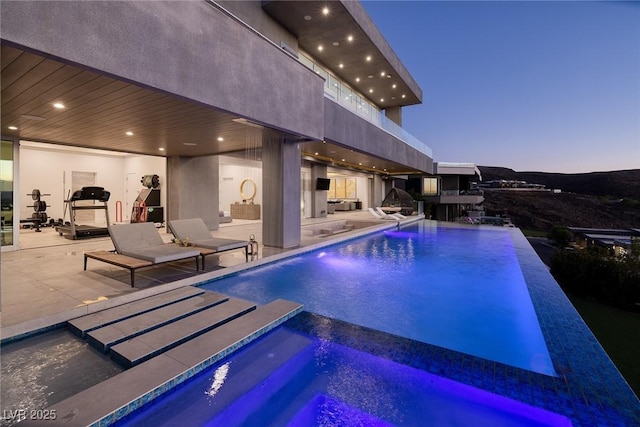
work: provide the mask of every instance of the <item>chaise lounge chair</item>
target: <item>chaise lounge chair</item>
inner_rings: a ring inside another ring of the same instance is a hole
[[[390,216],[398,220],[402,220],[407,218],[407,217],[399,212],[388,214],[386,212],[385,213],[381,207],[375,207],[376,211],[382,216]]]
[[[196,271],[200,270],[197,262],[202,253],[195,248],[183,247],[165,243],[152,222],[141,223],[119,224],[109,226],[109,233],[115,249],[115,253],[107,251],[88,252],[84,254],[84,269],[87,269],[87,258],[96,259],[114,265],[129,269],[131,274],[131,286],[134,287],[134,271],[140,268],[194,257],[196,264]]]
[[[168,222],[169,228],[176,238],[183,240],[188,239],[189,243],[199,248],[211,249],[215,253],[236,249],[244,248],[246,261],[248,261],[248,253],[249,245],[247,241],[219,238],[214,238],[205,223],[201,218],[191,218],[193,219],[170,220]],[[202,252],[202,265],[204,270],[204,257],[211,253]]]
[[[390,220],[399,221],[400,219],[391,215],[387,214],[383,212],[381,213],[377,212],[374,208],[369,207],[368,210],[373,217],[377,219],[386,220]]]

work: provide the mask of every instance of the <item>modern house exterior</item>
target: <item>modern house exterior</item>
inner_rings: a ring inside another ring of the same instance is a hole
[[[478,188],[478,184],[482,179],[481,172],[475,164],[467,163],[436,162],[434,166],[434,177],[423,177],[423,193],[426,197],[426,202],[432,204],[433,219],[441,221],[453,221],[461,216],[478,217],[485,215],[482,206],[484,199],[482,191]]]
[[[3,210],[21,206],[31,189],[20,183],[20,145],[31,143],[114,151],[126,155],[146,155],[166,159],[166,171],[162,171],[166,196],[165,219],[202,217],[211,230],[219,228],[221,156],[236,157],[240,163],[256,164],[261,184],[258,188],[264,245],[285,248],[299,245],[301,216],[318,217],[327,215],[327,191],[316,189],[315,182],[338,170],[359,174],[365,183],[358,196],[369,206],[379,205],[392,181],[388,177],[431,174],[434,170],[431,149],[402,128],[402,108],[421,103],[423,92],[358,1],[220,1],[203,0],[157,2],[111,1],[73,2],[7,1],[1,3],[2,111],[3,166],[13,173],[3,175]],[[20,215],[17,210],[3,222],[3,233],[17,236]],[[3,249],[17,249],[17,237],[4,239]],[[121,188],[112,188],[111,206],[123,197]],[[236,182],[245,181],[252,177],[235,176]]]

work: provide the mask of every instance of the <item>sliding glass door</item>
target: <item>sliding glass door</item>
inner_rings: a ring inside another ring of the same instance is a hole
[[[1,140],[0,155],[0,196],[1,202],[0,206],[1,210],[0,239],[2,250],[8,250],[15,249],[17,245],[17,236],[19,222],[15,214],[19,215],[19,210],[15,203],[16,193],[14,177],[15,175],[17,144],[10,140]]]

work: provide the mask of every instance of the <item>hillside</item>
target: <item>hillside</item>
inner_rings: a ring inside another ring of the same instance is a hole
[[[479,166],[484,181],[504,179],[509,180],[522,180],[531,183],[543,184],[549,189],[560,189],[565,192],[599,196],[608,196],[614,198],[634,198],[640,201],[640,169],[574,174],[548,173],[542,172],[517,172],[509,168]]]
[[[505,168],[480,166],[483,181],[498,179],[517,180],[543,184],[548,188],[560,188],[563,193],[538,192],[485,191],[485,209],[488,215],[499,214],[509,216],[515,225],[521,228],[548,231],[557,225],[599,228],[640,228],[640,169],[636,170],[591,173],[585,174],[565,174],[534,172],[518,172]]]

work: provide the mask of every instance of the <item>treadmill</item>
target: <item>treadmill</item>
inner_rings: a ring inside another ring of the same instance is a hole
[[[110,195],[110,191],[105,191],[103,187],[84,187],[80,190],[75,191],[69,199],[64,201],[68,205],[70,216],[70,225],[65,225],[57,226],[56,230],[60,235],[70,239],[87,238],[91,237],[104,236],[109,234],[108,227],[101,227],[86,225],[75,225],[76,212],[80,210],[92,210],[101,209],[105,210],[106,223],[109,224],[108,203]],[[92,205],[77,205],[78,201],[92,200],[100,203]]]

